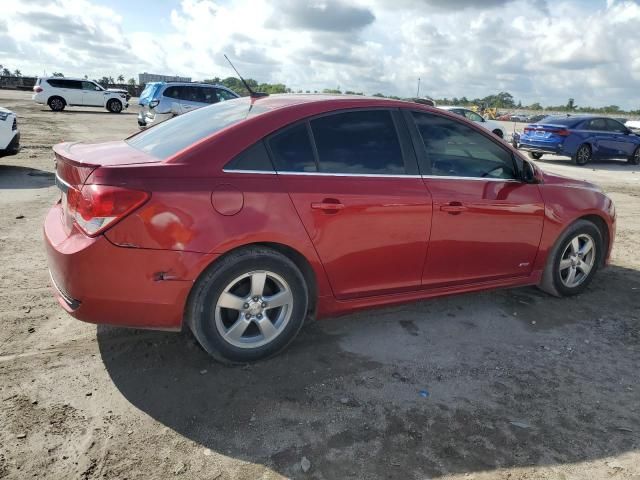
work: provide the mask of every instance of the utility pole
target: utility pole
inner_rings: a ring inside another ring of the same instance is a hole
[[[416,97],[419,98],[420,86],[420,81],[421,81],[420,77],[418,77],[417,92]]]

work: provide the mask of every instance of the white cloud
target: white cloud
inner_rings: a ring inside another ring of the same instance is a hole
[[[351,1],[343,0],[238,0],[233,2],[206,0],[185,0],[168,15],[170,30],[159,35],[141,19],[136,31],[123,31],[121,16],[110,8],[98,5],[99,0],[58,0],[42,7],[42,2],[4,0],[0,39],[12,39],[0,45],[3,64],[36,74],[46,70],[95,77],[124,73],[127,78],[145,70],[203,78],[233,75],[221,54],[227,53],[244,75],[262,81],[285,83],[294,89],[313,90],[329,87],[409,96],[414,95],[418,76],[422,79],[422,92],[435,96],[482,97],[505,89],[524,102],[563,103],[571,96],[580,104],[600,105],[613,104],[636,109],[640,107],[635,93],[640,76],[640,48],[637,31],[640,20],[640,5],[636,1],[610,0],[595,3],[576,0],[545,1],[505,0],[451,2],[442,0]]]

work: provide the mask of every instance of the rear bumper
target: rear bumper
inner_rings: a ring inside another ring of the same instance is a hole
[[[199,253],[117,247],[102,235],[92,239],[75,230],[69,235],[65,232],[61,219],[61,205],[55,205],[46,216],[44,227],[44,238],[50,274],[56,298],[63,309],[76,318],[85,322],[121,326],[168,330],[179,330],[182,325],[184,311],[189,292],[198,275],[216,256]]]
[[[517,141],[519,150],[535,152],[556,154],[557,155],[566,155],[563,149],[563,145],[555,143],[548,143],[531,141],[520,137]]]
[[[4,149],[0,149],[0,156],[11,155],[18,154],[20,147],[19,141],[20,143],[20,132],[16,131],[13,137]]]

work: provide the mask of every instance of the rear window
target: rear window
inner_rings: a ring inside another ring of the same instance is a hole
[[[167,159],[191,145],[231,125],[239,122],[247,118],[267,111],[267,109],[256,105],[251,105],[250,97],[244,97],[235,100],[219,103],[192,111],[161,123],[130,137],[126,141],[130,146],[162,160]]]
[[[573,127],[580,122],[584,120],[584,118],[577,117],[557,116],[548,116],[537,122],[537,123],[542,124],[547,124],[560,125],[568,127]]]

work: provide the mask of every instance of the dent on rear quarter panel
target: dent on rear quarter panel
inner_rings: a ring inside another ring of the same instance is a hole
[[[105,233],[106,237],[116,245],[131,247],[223,254],[238,247],[253,243],[278,243],[294,249],[307,258],[316,275],[319,296],[332,295],[326,280],[322,266],[307,234],[303,227],[287,193],[281,189],[277,175],[236,175],[230,174],[223,177],[176,179],[148,179],[143,183],[147,190],[152,192],[151,199],[142,207],[124,219]],[[224,215],[217,212],[211,202],[212,188],[223,183],[229,185],[243,193],[243,207],[233,215]],[[199,276],[199,271],[192,278]]]
[[[612,241],[614,236],[612,221],[607,214],[606,203],[606,197],[600,192],[582,187],[574,187],[550,184],[543,184],[541,189],[545,203],[545,218],[542,237],[534,268],[538,270],[544,269],[549,252],[563,231],[579,218],[590,215],[596,215],[601,218],[609,228],[609,235]]]

